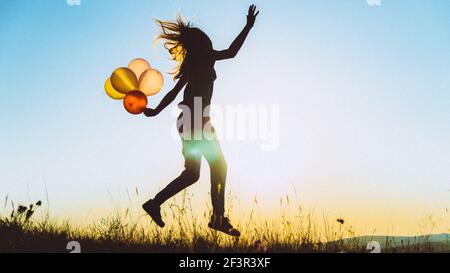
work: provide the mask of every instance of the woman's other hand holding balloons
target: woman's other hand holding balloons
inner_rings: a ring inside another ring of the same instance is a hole
[[[155,109],[147,108],[144,111],[144,115],[148,117],[152,117],[157,115],[158,113]]]

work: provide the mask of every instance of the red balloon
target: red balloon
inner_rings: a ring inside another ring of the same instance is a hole
[[[139,91],[135,90],[137,91],[132,91],[127,93],[123,101],[124,106],[127,111],[132,114],[137,115],[142,113],[146,108],[148,102],[147,97],[143,92]]]

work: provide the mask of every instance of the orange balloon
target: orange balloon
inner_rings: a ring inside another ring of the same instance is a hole
[[[139,90],[141,90],[145,95],[150,96],[155,94],[159,92],[161,89],[164,83],[164,79],[162,74],[157,70],[152,68],[150,68],[145,71],[141,76],[139,80]]]
[[[150,64],[144,59],[141,58],[137,58],[133,60],[128,64],[128,68],[132,70],[135,74],[137,78],[138,79],[139,79],[143,72],[151,68]]]
[[[127,111],[132,114],[137,115],[142,113],[146,108],[148,102],[147,97],[145,94],[140,91],[135,90],[127,93],[123,101],[124,106]]]
[[[117,69],[112,73],[111,78],[111,83],[115,90],[116,90],[121,93],[125,94],[131,91],[139,89],[138,88],[138,80],[136,76],[132,70],[126,67],[122,67]]]

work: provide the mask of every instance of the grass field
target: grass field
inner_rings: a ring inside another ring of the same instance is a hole
[[[81,227],[70,223],[70,221],[59,221],[51,218],[48,207],[40,201],[26,206],[21,205],[15,206],[14,202],[5,199],[5,208],[11,208],[9,213],[0,215],[0,252],[71,252],[67,248],[69,241],[76,241],[81,245],[81,252],[245,252],[370,252],[366,249],[368,241],[379,241],[382,247],[382,252],[450,252],[449,234],[417,236],[413,237],[364,236],[357,236],[344,219],[328,219],[324,217],[319,221],[309,212],[303,212],[301,207],[297,207],[294,214],[282,213],[278,219],[264,220],[252,210],[243,218],[234,224],[243,232],[241,238],[236,239],[211,230],[206,225],[210,214],[206,212],[200,217],[191,206],[190,195],[185,192],[180,200],[174,200],[164,212],[163,216],[169,224],[163,229],[158,228],[147,216],[142,216],[142,210],[136,213],[130,208],[116,210],[111,214],[93,223],[87,223]],[[287,196],[284,203],[290,203]]]

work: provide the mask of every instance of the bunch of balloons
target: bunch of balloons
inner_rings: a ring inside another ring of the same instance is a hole
[[[123,99],[123,105],[128,112],[135,115],[140,114],[145,110],[148,102],[147,96],[151,96],[157,94],[161,89],[164,83],[163,75],[158,70],[151,68],[150,64],[144,59],[138,58],[131,61],[128,65],[128,67],[122,67],[117,69],[112,73],[111,77],[106,80],[105,87],[106,94],[111,98],[117,100]]]

